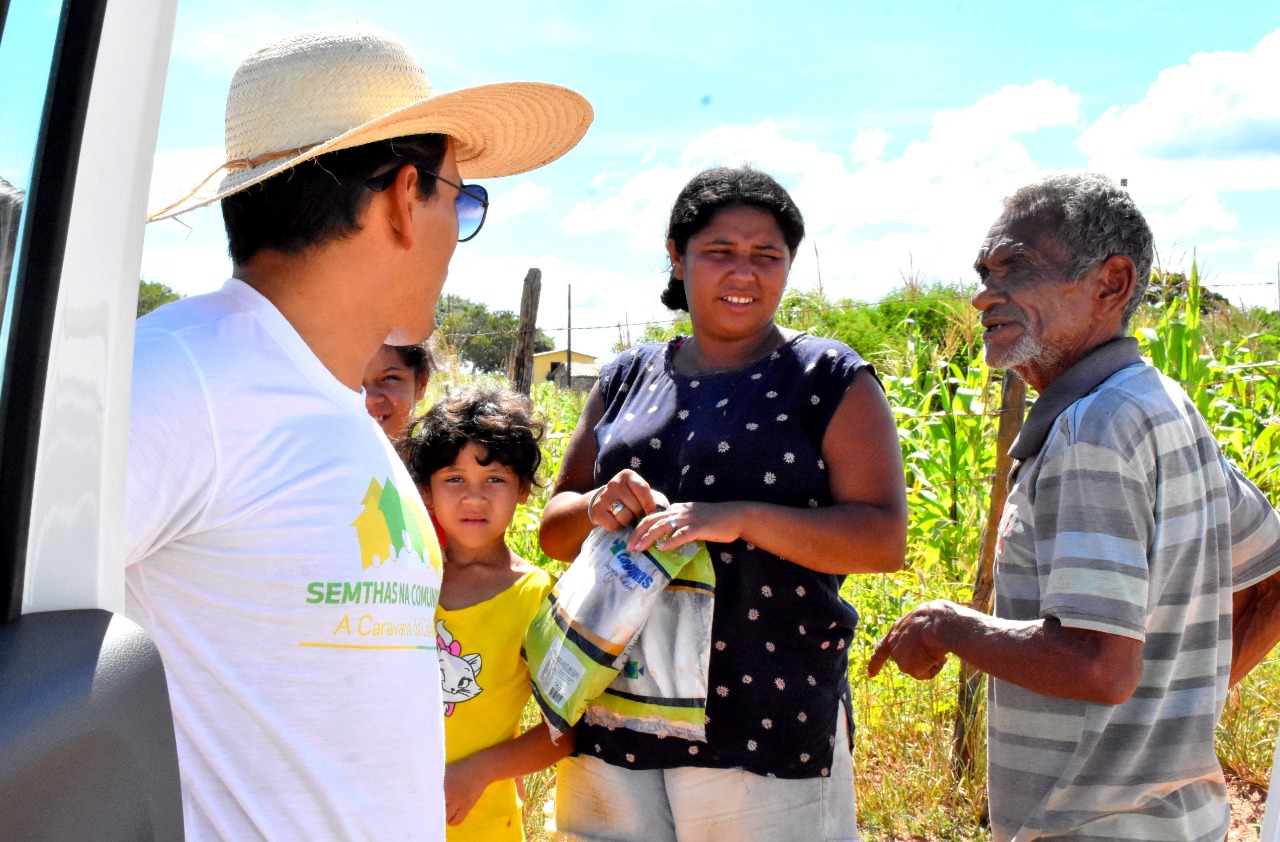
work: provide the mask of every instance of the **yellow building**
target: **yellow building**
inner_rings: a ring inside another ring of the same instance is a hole
[[[563,349],[533,354],[533,383],[540,383],[548,380],[553,369],[559,364],[564,364],[568,359],[567,352]],[[574,363],[593,364],[597,360],[594,356],[574,351],[571,358]]]

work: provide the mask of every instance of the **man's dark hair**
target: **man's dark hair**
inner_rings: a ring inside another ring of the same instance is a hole
[[[328,153],[306,161],[220,201],[231,259],[236,266],[243,265],[264,249],[295,255],[312,246],[351,235],[359,229],[359,221],[374,194],[366,182],[398,165],[413,164],[425,172],[438,173],[447,149],[447,135],[427,134],[398,137]],[[423,178],[418,181],[420,198],[429,199],[437,189],[436,178]]]
[[[416,432],[396,445],[415,484],[426,486],[435,472],[449,467],[469,442],[475,442],[487,452],[480,464],[487,465],[496,460],[513,471],[523,483],[534,485],[542,457],[539,445],[544,426],[532,416],[530,401],[508,388],[489,386],[470,386],[447,396],[434,404],[422,418]]]
[[[1145,218],[1128,193],[1102,174],[1085,172],[1049,176],[1039,182],[1023,187],[1005,199],[1005,214],[1010,217],[1038,217],[1044,220],[1055,239],[1069,254],[1063,268],[1066,278],[1077,279],[1093,266],[1115,255],[1127,255],[1134,263],[1136,275],[1134,288],[1122,314],[1122,328],[1126,329],[1142,301],[1149,283],[1154,254],[1154,237]]]
[[[793,256],[805,234],[803,217],[787,191],[772,177],[747,165],[739,167],[718,167],[704,170],[688,182],[677,197],[671,211],[666,239],[673,242],[677,253],[683,255],[690,239],[710,224],[717,213],[726,208],[737,206],[755,207],[772,214]],[[683,281],[676,278],[673,270],[660,301],[671,310],[689,310]]]

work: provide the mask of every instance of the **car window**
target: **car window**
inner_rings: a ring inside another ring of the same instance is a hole
[[[14,282],[20,263],[19,248],[24,201],[31,182],[34,154],[42,120],[49,80],[49,74],[62,8],[61,2],[21,2],[7,5],[0,23],[0,79],[4,80],[4,93],[0,100],[0,124],[5,128],[0,134],[0,298],[4,306],[3,328],[0,337],[0,364],[4,363],[8,345]]]

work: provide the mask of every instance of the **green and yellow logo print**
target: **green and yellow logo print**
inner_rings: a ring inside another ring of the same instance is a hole
[[[362,502],[363,510],[351,525],[357,530],[361,552],[362,570],[380,566],[399,557],[406,548],[421,562],[431,565],[438,573],[441,569],[439,551],[435,541],[433,528],[423,513],[421,506],[407,505],[392,481],[379,483],[376,478],[371,481]]]
[[[361,511],[351,524],[358,537],[362,578],[343,581],[314,581],[307,583],[305,603],[319,607],[338,606],[337,613],[317,615],[324,628],[317,638],[300,642],[303,647],[376,650],[391,649],[435,650],[434,610],[439,596],[440,555],[433,528],[417,500],[404,500],[390,479],[383,483],[372,479],[361,502]],[[417,563],[435,570],[434,583],[425,571],[411,572]],[[392,562],[399,562],[395,567],[385,567]]]

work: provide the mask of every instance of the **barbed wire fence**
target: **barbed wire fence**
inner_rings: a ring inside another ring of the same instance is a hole
[[[949,302],[962,303],[967,307],[972,299],[969,295],[928,295],[900,299],[887,302],[871,302],[847,301],[820,306],[786,306],[785,298],[778,312],[790,318],[796,318],[830,312],[843,311],[872,310],[889,304],[911,305]],[[688,319],[688,314],[668,318],[643,320],[638,322],[614,322],[605,324],[573,325],[572,331],[618,330],[624,328],[670,327]],[[453,333],[445,331],[443,335],[461,339],[500,336],[518,336],[519,328],[483,332]],[[1243,282],[1239,283],[1217,285],[1217,288],[1276,286],[1274,282]],[[547,327],[539,326],[538,330],[547,334],[564,333],[570,330],[568,326]],[[977,323],[977,312],[973,310],[973,320]]]

